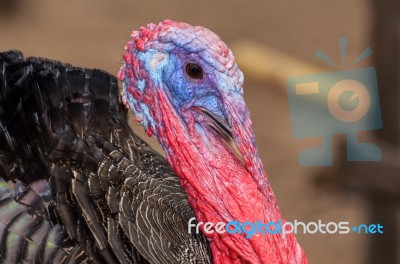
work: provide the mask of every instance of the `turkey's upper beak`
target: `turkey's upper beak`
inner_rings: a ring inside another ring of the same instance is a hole
[[[244,159],[236,144],[235,139],[234,141],[232,133],[226,122],[222,120],[216,115],[211,112],[207,109],[202,107],[196,107],[198,106],[194,107],[193,106],[193,110],[205,116],[207,121],[208,126],[216,132],[223,140],[226,145],[231,151],[238,159],[240,162],[244,163]]]

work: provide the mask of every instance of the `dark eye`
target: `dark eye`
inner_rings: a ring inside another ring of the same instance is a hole
[[[203,77],[203,72],[202,68],[198,65],[194,63],[188,63],[186,66],[186,74],[190,77],[194,79],[202,79]]]

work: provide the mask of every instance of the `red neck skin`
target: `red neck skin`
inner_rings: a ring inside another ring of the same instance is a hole
[[[221,222],[225,223],[236,220],[240,222],[255,222],[259,220],[263,223],[280,220],[284,221],[277,205],[276,200],[268,182],[261,163],[258,158],[252,158],[248,155],[244,155],[245,164],[242,164],[222,142],[221,138],[205,126],[195,121],[195,113],[187,111],[186,116],[190,121],[188,127],[175,112],[163,93],[158,90],[159,106],[160,111],[155,116],[158,124],[164,124],[163,129],[157,129],[158,139],[166,151],[168,160],[180,179],[188,195],[189,203],[195,211],[198,222]],[[210,242],[214,263],[218,264],[241,263],[307,263],[307,259],[302,248],[298,244],[293,234],[287,234],[284,239],[280,234],[255,234],[248,240],[244,234],[219,234],[215,232],[207,235],[201,227],[201,229],[208,238]],[[242,147],[239,143],[238,149],[243,150],[246,144],[245,139]],[[254,175],[261,169],[261,176]],[[250,152],[255,150],[255,146]],[[249,171],[253,171],[252,175]]]

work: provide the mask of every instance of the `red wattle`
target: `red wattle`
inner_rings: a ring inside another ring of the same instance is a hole
[[[155,108],[162,110],[156,117],[157,124],[164,124],[165,128],[157,130],[163,145],[168,146],[172,153],[167,153],[169,161],[180,178],[182,184],[187,191],[190,203],[194,210],[198,221],[215,223],[237,220],[241,222],[255,222],[259,220],[264,223],[283,220],[272,192],[269,188],[261,192],[257,178],[250,174],[248,169],[234,156],[217,135],[210,130],[204,129],[203,134],[196,130],[191,120],[187,128],[176,113],[163,92],[158,91],[156,96],[160,99],[154,103],[160,104]],[[297,243],[293,234],[287,234],[285,238],[280,235],[255,235],[248,240],[244,234],[206,234],[202,228],[204,234],[211,239],[211,247],[215,263],[308,263],[304,253]],[[251,136],[244,133],[244,137]]]

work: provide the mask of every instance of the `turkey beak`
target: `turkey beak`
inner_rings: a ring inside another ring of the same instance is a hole
[[[244,159],[237,146],[234,139],[231,131],[228,125],[216,115],[204,108],[200,107],[193,107],[194,110],[199,113],[205,116],[207,119],[209,127],[217,133],[223,140],[226,145],[241,163],[244,164]]]

